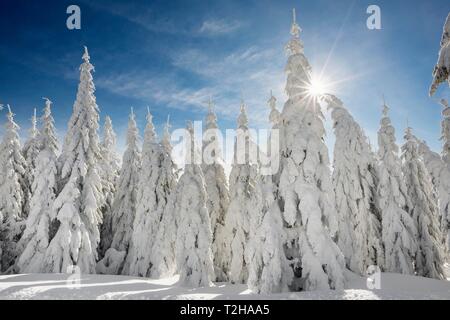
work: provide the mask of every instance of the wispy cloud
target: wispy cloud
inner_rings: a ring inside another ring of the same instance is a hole
[[[219,104],[225,104],[227,116],[236,116],[239,109],[239,97],[242,95],[249,107],[249,113],[256,124],[263,124],[267,123],[267,112],[266,101],[271,89],[282,101],[284,96],[283,88],[284,80],[283,67],[284,61],[284,57],[281,50],[262,48],[253,45],[252,47],[241,49],[224,56],[218,56],[214,54],[207,54],[199,50],[188,50],[175,53],[172,57],[173,65],[179,68],[190,72],[205,79],[217,91],[222,94],[217,98]]]
[[[193,37],[214,36],[229,34],[241,28],[244,24],[238,21],[219,18],[213,18],[205,19],[200,25],[192,23],[185,19],[179,19],[175,16],[161,16],[160,12],[148,5],[138,5],[130,6],[125,3],[106,3],[101,1],[97,2],[85,2],[94,9],[108,12],[112,15],[125,19],[151,32],[171,34],[176,34]]]
[[[271,89],[280,101],[284,100],[283,86],[285,81],[283,71],[284,57],[281,50],[266,49],[253,46],[248,48],[237,50],[224,56],[218,56],[213,53],[207,53],[194,49],[177,51],[170,56],[174,71],[157,74],[151,74],[144,71],[136,71],[123,74],[110,74],[96,79],[96,85],[111,92],[145,101],[152,101],[166,105],[170,108],[196,112],[202,112],[206,110],[206,103],[210,96],[214,99],[219,115],[233,121],[239,112],[240,97],[242,96],[248,106],[248,112],[253,126],[263,126],[267,125],[268,108],[266,103]],[[207,85],[201,86],[192,86],[181,83],[178,75],[181,71],[201,80]]]
[[[199,33],[204,35],[213,36],[227,34],[231,33],[235,31],[241,27],[241,23],[237,21],[228,21],[224,19],[210,19],[204,21],[199,30]]]

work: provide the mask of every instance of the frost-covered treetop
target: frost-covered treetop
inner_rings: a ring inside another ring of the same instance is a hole
[[[442,123],[442,133],[441,140],[442,138],[444,144],[443,146],[442,157],[445,163],[449,164],[450,166],[450,108],[448,103],[445,99],[441,99],[441,103],[443,107],[442,114],[443,118]]]
[[[30,139],[34,139],[37,137],[38,133],[37,127],[37,123],[36,108],[34,108],[33,117],[32,115],[31,122],[32,124],[30,129],[29,130],[29,137]]]
[[[52,101],[45,97],[45,102],[44,113],[42,117],[42,126],[40,136],[41,141],[41,145],[48,148],[52,151],[56,153],[58,147],[58,143],[56,138],[54,134],[54,119],[51,113],[51,107]]]
[[[270,112],[269,119],[273,126],[277,125],[279,123],[280,117],[280,113],[277,109],[277,104],[276,106],[277,99],[273,96],[272,91],[270,92],[271,96],[267,102],[271,111]]]
[[[218,128],[217,121],[217,117],[214,111],[214,104],[210,97],[208,104],[208,113],[206,119],[206,128],[209,129],[216,129]]]
[[[85,62],[89,62],[90,58],[88,51],[88,49],[85,45],[84,47],[84,53],[82,57],[82,58]]]
[[[5,137],[10,139],[6,141],[12,141],[11,138],[18,138],[17,130],[21,129],[20,128],[17,123],[15,123],[14,119],[14,115],[9,104],[7,104],[8,111],[7,116],[6,130]]]
[[[133,108],[131,108],[128,124],[127,139],[127,145],[130,146],[137,145],[138,143],[138,132],[137,125],[135,120],[135,116]]]
[[[168,116],[166,124],[165,124],[163,136],[161,142],[162,145],[165,151],[170,154],[172,150],[171,140],[170,133],[170,129],[169,116]]]
[[[390,108],[386,105],[386,102],[385,104],[384,102],[383,107],[382,113],[384,117],[387,117],[389,113]]]
[[[144,140],[148,142],[152,142],[156,141],[156,134],[154,126],[152,121],[153,117],[148,107],[147,112],[147,117],[146,115],[147,122],[146,127],[144,133]]]
[[[189,136],[187,137],[186,144],[186,160],[185,171],[189,171],[190,169],[191,173],[194,173],[197,169],[193,167],[196,167],[196,159],[197,161],[199,155],[196,147],[195,140],[194,129],[192,121],[188,120],[186,123],[186,129]]]
[[[89,56],[86,46],[82,57],[83,62],[80,66],[80,78],[75,103],[74,101],[73,112],[69,122],[62,154],[60,161],[62,167],[61,178],[66,179],[73,172],[77,172],[72,169],[78,165],[82,165],[86,161],[91,165],[95,165],[100,153],[98,132],[99,111],[94,93],[95,89],[92,73],[94,69],[93,65],[89,62]],[[87,171],[83,169],[80,171],[83,178]],[[76,161],[82,158],[86,160],[81,161]]]
[[[114,148],[116,144],[116,136],[113,130],[111,117],[107,116],[105,117],[103,145],[107,150],[110,150]]]
[[[412,134],[412,128],[408,125],[405,130],[404,137],[405,143],[404,148],[405,154],[407,150],[407,155],[405,156],[411,157],[415,159],[419,157],[418,150],[418,146],[416,137]]]
[[[194,138],[194,129],[192,121],[188,120],[186,123],[186,129],[189,134],[189,138],[192,142]],[[193,144],[189,145],[191,146],[191,151],[193,148]]]
[[[246,107],[244,102],[242,99],[240,109],[240,113],[237,120],[238,128],[244,130],[248,130],[248,119],[246,111]]]
[[[290,32],[292,36],[290,40],[286,46],[286,50],[292,55],[298,54],[302,54],[304,51],[303,44],[300,39],[301,28],[300,27],[296,22],[296,12],[294,7],[293,12],[293,21],[291,26],[291,30]]]
[[[379,151],[378,151],[380,159],[383,159],[388,153],[392,153],[396,158],[398,155],[398,147],[395,142],[395,129],[392,125],[388,114],[389,112],[389,107],[384,102],[383,109],[383,116],[380,123],[381,127],[378,137],[379,141]]]

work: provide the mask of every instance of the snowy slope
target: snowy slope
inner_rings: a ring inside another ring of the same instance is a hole
[[[184,288],[176,285],[177,276],[170,278],[159,280],[121,276],[99,275],[82,275],[79,288],[68,288],[68,274],[25,274],[0,276],[0,299],[138,299],[238,299],[290,299],[297,300],[319,299],[323,300],[360,299],[450,299],[450,282],[404,275],[383,273],[381,277],[381,290],[367,290],[365,279],[348,272],[349,284],[349,289],[337,291],[330,290],[266,295],[258,295],[250,293],[246,285],[235,285],[218,283],[214,286],[209,288]]]

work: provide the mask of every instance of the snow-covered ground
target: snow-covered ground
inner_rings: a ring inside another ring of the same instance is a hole
[[[186,288],[176,285],[178,278],[177,276],[170,278],[159,280],[121,276],[99,275],[82,275],[77,289],[76,281],[70,281],[68,274],[29,274],[7,275],[0,276],[0,299],[137,299],[237,299],[297,299],[302,300],[317,299],[334,300],[349,299],[450,299],[450,281],[444,281],[404,275],[383,273],[381,277],[381,289],[369,290],[366,286],[366,279],[351,274],[347,275],[349,279],[349,289],[338,291],[333,290],[277,294],[267,296],[253,294],[248,290],[246,285],[235,285],[219,283],[209,288]]]

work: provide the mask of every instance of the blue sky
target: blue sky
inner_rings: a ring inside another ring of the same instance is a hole
[[[284,93],[286,56],[284,46],[290,37],[291,8],[296,7],[306,54],[317,74],[322,73],[328,81],[337,83],[332,89],[344,102],[375,145],[381,111],[382,93],[386,96],[400,144],[407,118],[418,136],[427,141],[433,149],[440,150],[440,107],[435,100],[449,96],[450,89],[444,85],[432,100],[427,95],[433,67],[436,61],[443,24],[450,9],[450,2],[445,0],[421,1],[307,0],[285,1],[102,1],[45,1],[1,0],[0,7],[0,102],[12,104],[23,138],[34,107],[43,108],[43,95],[55,102],[53,108],[59,134],[63,135],[70,115],[77,88],[79,66],[84,45],[88,46],[95,72],[96,95],[102,118],[107,114],[112,117],[122,150],[129,110],[132,105],[138,115],[138,124],[142,130],[145,124],[145,108],[150,105],[159,133],[168,113],[174,128],[183,127],[186,119],[199,120],[205,116],[207,97],[213,96],[222,128],[234,128],[241,95],[247,103],[251,127],[267,127],[268,108],[266,102],[272,88],[280,110],[286,98]],[[382,30],[368,30],[366,26],[366,9],[371,3],[381,7]],[[66,7],[75,3],[81,7],[81,30],[67,30],[66,25]],[[330,145],[333,138],[329,132]]]

